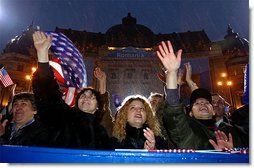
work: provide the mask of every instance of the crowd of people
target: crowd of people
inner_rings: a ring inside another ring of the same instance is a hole
[[[37,31],[33,35],[34,46],[36,47],[38,62],[38,70],[34,73],[32,83],[33,93],[19,93],[14,96],[12,102],[12,118],[5,119],[0,113],[0,145],[41,146],[67,148],[110,150],[119,149],[145,149],[149,150],[162,149],[194,149],[203,150],[212,149],[219,150],[235,148],[249,148],[249,139],[248,104],[240,109],[230,118],[226,114],[225,110],[228,103],[219,94],[213,93],[206,89],[198,87],[196,83],[191,80],[192,73],[190,63],[185,64],[185,79],[183,79],[184,73],[180,69],[182,50],[175,52],[170,41],[161,42],[158,46],[157,55],[162,64],[165,71],[163,75],[163,81],[165,85],[165,93],[161,93],[151,92],[151,95],[147,98],[141,95],[131,95],[125,98],[118,108],[115,116],[111,117],[109,95],[106,85],[106,73],[99,68],[95,68],[94,72],[94,76],[99,82],[99,90],[89,87],[84,88],[80,90],[76,97],[75,106],[71,107],[64,102],[61,91],[52,71],[49,64],[49,49],[53,38],[44,34],[44,32]],[[188,104],[184,102],[181,96],[180,90],[184,80],[191,91],[191,95]],[[238,121],[241,116],[242,120]]]

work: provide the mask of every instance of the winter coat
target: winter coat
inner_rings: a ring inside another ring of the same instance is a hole
[[[36,119],[34,122],[24,127],[19,129],[11,138],[11,134],[13,123],[10,123],[6,125],[5,130],[5,134],[0,137],[0,144],[3,145],[11,145],[30,146],[50,146],[50,139],[48,129],[39,122]]]
[[[176,144],[176,148],[187,149],[196,149],[201,150],[210,149],[214,149],[212,145],[210,144],[209,139],[213,139],[216,143],[214,132],[216,130],[215,127],[215,121],[211,119],[212,120],[198,120],[194,118],[190,117],[188,117],[185,111],[185,108],[183,104],[178,104],[172,105],[166,104],[163,115],[165,122],[166,127],[170,136],[171,137],[173,142]],[[231,126],[227,125],[221,125],[218,129],[222,131],[227,135],[230,133],[232,134],[233,138],[234,147],[241,147],[242,145],[238,135],[236,133],[232,128]],[[170,98],[175,97],[170,94],[172,93],[167,92],[168,95],[170,95],[169,99]]]
[[[51,132],[52,142],[55,147],[77,148],[94,149],[105,149],[109,148],[108,144],[109,140],[107,133],[104,127],[100,124],[98,119],[95,114],[86,113],[81,111],[75,107],[72,108],[65,103],[63,99],[57,83],[54,79],[53,73],[50,68],[48,63],[39,63],[38,68],[33,78],[33,90],[35,97],[37,107],[38,115],[41,121],[46,125],[51,128]]]

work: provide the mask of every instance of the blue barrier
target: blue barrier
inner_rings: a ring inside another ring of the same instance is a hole
[[[0,146],[0,162],[3,163],[157,163],[155,164],[162,163],[249,163],[249,154],[236,154],[219,152],[217,153],[179,153],[157,152],[133,151],[113,151],[91,150],[78,150],[74,149],[52,148],[33,147],[9,146],[3,145],[5,146]]]

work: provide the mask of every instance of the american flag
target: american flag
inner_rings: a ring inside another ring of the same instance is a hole
[[[12,80],[7,72],[4,68],[4,67],[0,69],[0,81],[3,83],[4,87],[7,87],[13,84],[14,84]]]
[[[50,49],[54,54],[54,56],[50,62],[51,67],[53,67],[53,70],[56,78],[60,85],[63,89],[63,98],[68,105],[73,106],[75,105],[75,94],[76,96],[78,90],[82,88],[87,86],[87,79],[86,68],[83,60],[83,56],[82,55],[69,38],[67,38],[64,34],[60,33],[52,32],[45,32],[46,34],[51,36],[52,38],[52,44]]]

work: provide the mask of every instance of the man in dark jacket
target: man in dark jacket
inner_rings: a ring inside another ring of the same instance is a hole
[[[33,80],[33,89],[38,109],[38,114],[42,122],[51,128],[52,136],[53,146],[58,147],[76,148],[95,149],[107,149],[109,140],[107,133],[104,127],[100,124],[96,114],[100,112],[101,108],[100,105],[101,101],[99,92],[98,92],[92,88],[83,88],[78,94],[76,98],[76,102],[75,107],[72,108],[66,104],[62,98],[62,95],[59,89],[59,85],[54,78],[53,72],[51,70],[49,65],[49,61],[48,50],[51,45],[51,37],[47,36],[42,32],[35,32],[33,35],[34,44],[37,51],[38,63],[38,67],[37,71],[34,75]]]
[[[20,93],[15,95],[12,103],[13,119],[9,123],[7,119],[2,122],[1,123],[2,115],[0,115],[0,144],[11,145],[34,146],[50,146],[50,140],[49,136],[48,131],[45,126],[42,125],[35,117],[37,110],[35,103],[34,95],[31,93],[27,93],[23,92],[25,93]]]

